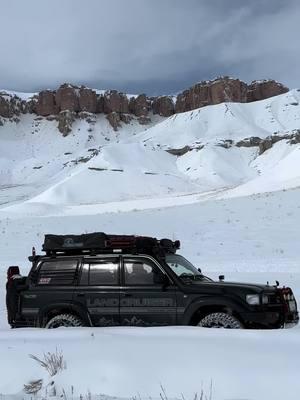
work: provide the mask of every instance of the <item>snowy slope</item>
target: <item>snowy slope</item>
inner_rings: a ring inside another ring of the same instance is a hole
[[[299,128],[300,120],[300,92],[297,90],[293,90],[285,94],[257,102],[249,103],[224,103],[216,105],[204,107],[196,110],[174,115],[170,117],[157,126],[148,129],[146,133],[142,133],[137,137],[145,142],[164,147],[169,148],[169,147],[178,148],[188,145],[192,146],[197,144],[216,143],[225,139],[237,140],[253,136],[258,136],[263,138],[275,132],[280,132],[289,131]]]
[[[0,204],[6,206],[12,202],[30,201],[61,205],[73,205],[106,203],[113,201],[153,198],[193,193],[201,193],[212,190],[230,188],[243,185],[240,192],[237,188],[231,195],[247,194],[298,186],[299,182],[297,170],[297,145],[291,146],[281,142],[258,158],[258,147],[246,148],[234,147],[234,142],[248,137],[257,136],[264,138],[276,132],[287,133],[299,129],[300,119],[299,91],[293,90],[286,94],[262,101],[248,104],[228,103],[205,107],[194,111],[178,114],[166,119],[152,115],[152,123],[147,126],[139,125],[135,119],[115,132],[103,115],[94,117],[91,121],[78,120],[74,123],[72,133],[64,138],[56,128],[57,122],[29,114],[20,116],[20,123],[6,121],[0,129],[0,144],[3,151],[0,157]],[[189,145],[190,151],[179,157],[168,154],[165,150],[182,148]],[[219,145],[229,140],[233,141],[233,146],[227,149]],[[287,170],[286,174],[271,174],[275,165],[278,171]],[[272,183],[266,184],[272,176]]]

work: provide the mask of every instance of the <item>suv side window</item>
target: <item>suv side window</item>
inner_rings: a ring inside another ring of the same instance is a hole
[[[91,286],[113,286],[119,284],[119,258],[104,258],[106,259],[91,261],[89,262],[85,261],[83,267],[83,273],[81,279],[81,284],[87,284]]]
[[[75,259],[70,259],[66,260],[60,260],[46,261],[42,262],[39,268],[36,282],[39,285],[72,285],[74,284],[78,269],[78,261]]]
[[[155,285],[157,276],[160,272],[159,268],[153,263],[149,260],[143,259],[124,259],[125,285]]]

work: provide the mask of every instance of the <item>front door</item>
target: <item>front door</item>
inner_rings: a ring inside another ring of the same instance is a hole
[[[145,256],[128,257],[123,257],[122,276],[122,284],[120,292],[120,315],[121,325],[151,326],[176,325],[176,290],[175,286],[169,285],[165,286],[161,283],[157,283],[157,275],[163,273],[157,263],[152,259]]]
[[[93,326],[112,326],[120,324],[119,315],[119,279],[120,274],[119,261],[120,258],[111,256],[107,257],[104,256],[100,258],[87,258],[83,261],[81,277],[79,284],[75,289],[74,296],[74,300],[79,303],[83,304],[89,313]]]

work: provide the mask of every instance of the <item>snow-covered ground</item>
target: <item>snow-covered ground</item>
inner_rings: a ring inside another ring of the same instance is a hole
[[[103,394],[127,398],[137,397],[158,398],[163,386],[169,397],[192,399],[203,388],[208,395],[212,381],[214,399],[298,399],[300,394],[299,372],[300,362],[300,328],[276,331],[224,331],[182,327],[172,328],[121,328],[77,329],[49,331],[24,329],[12,331],[8,329],[4,302],[6,267],[19,264],[24,275],[31,267],[27,259],[33,245],[40,250],[44,233],[79,233],[96,231],[147,235],[180,239],[182,244],[181,253],[213,278],[224,273],[227,280],[259,282],[279,282],[292,287],[300,305],[299,231],[300,221],[300,144],[290,145],[284,139],[259,156],[257,147],[246,148],[233,146],[227,149],[219,145],[225,140],[237,141],[252,136],[266,137],[275,133],[291,133],[300,127],[300,91],[294,90],[286,94],[259,102],[247,104],[228,103],[211,106],[167,118],[153,117],[151,126],[141,126],[135,121],[114,132],[103,115],[95,117],[95,122],[75,121],[71,135],[63,138],[56,128],[57,122],[38,119],[33,115],[22,115],[19,123],[6,121],[0,129],[0,262],[0,396],[19,393],[19,399],[23,399],[22,386],[31,379],[49,379],[29,354],[42,355],[57,348],[63,351],[67,367],[56,379],[57,385],[65,389],[67,397]],[[178,149],[188,145],[192,150],[179,157],[169,154],[166,149]]]
[[[299,357],[300,329],[296,328],[282,331],[237,331],[211,330],[192,327],[173,327],[169,328],[151,328],[59,329],[54,331],[28,330],[0,332],[1,354],[0,366],[1,370],[0,392],[14,395],[27,383],[32,380],[43,379],[45,385],[53,379],[57,385],[57,398],[62,394],[61,387],[65,390],[67,399],[81,395],[87,399],[89,392],[95,395],[106,394],[130,399],[134,397],[146,399],[159,397],[162,385],[170,398],[194,399],[195,393],[200,395],[202,387],[207,395],[212,381],[213,399],[239,399],[294,400],[299,399],[300,383],[298,378],[300,365]],[[67,368],[56,377],[52,378],[33,360],[29,357],[30,353],[42,359],[44,352],[54,352],[62,349]],[[20,394],[20,398],[24,398],[24,394]],[[74,393],[72,397],[72,386]]]

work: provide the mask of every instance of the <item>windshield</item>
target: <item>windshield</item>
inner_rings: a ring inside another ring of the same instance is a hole
[[[177,276],[183,280],[187,280],[191,281],[192,280],[197,281],[195,280],[202,281],[212,281],[211,279],[205,276],[195,267],[187,260],[182,256],[174,254],[170,255],[166,255],[165,260],[168,265]]]

